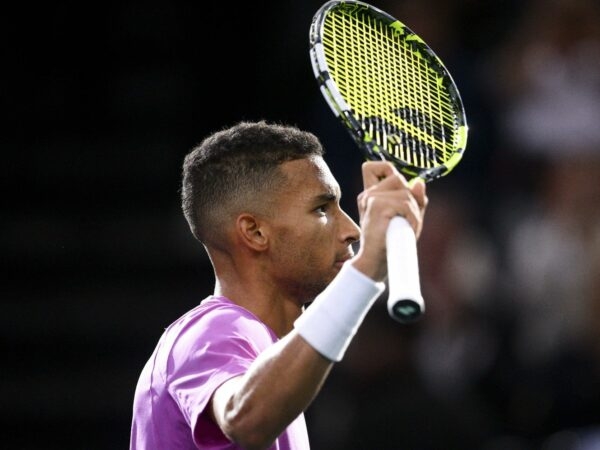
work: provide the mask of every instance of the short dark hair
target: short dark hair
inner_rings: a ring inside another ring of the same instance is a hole
[[[220,234],[225,220],[247,208],[249,213],[261,200],[261,194],[273,189],[284,179],[278,168],[284,162],[316,156],[322,156],[324,152],[321,143],[315,135],[290,125],[272,124],[261,122],[243,122],[209,135],[186,155],[183,166],[182,195],[182,209],[193,235],[204,244],[218,245]]]

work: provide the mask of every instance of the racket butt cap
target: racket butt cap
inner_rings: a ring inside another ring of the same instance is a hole
[[[407,324],[415,322],[421,318],[424,312],[423,304],[411,299],[400,299],[394,302],[389,302],[388,307],[388,311],[390,316],[397,321],[404,324]]]

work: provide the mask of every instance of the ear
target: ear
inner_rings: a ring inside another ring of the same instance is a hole
[[[268,246],[268,236],[266,224],[254,215],[247,213],[243,213],[238,216],[236,223],[236,233],[239,239],[246,245],[253,250],[258,251],[264,251]]]

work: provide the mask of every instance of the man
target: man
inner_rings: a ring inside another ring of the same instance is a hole
[[[403,214],[419,235],[427,199],[422,182],[409,189],[405,179],[386,161],[363,164],[364,191],[357,197],[363,232],[340,208],[340,188],[323,159],[323,150],[316,136],[293,127],[260,123],[241,123],[211,135],[184,158],[182,197],[183,210],[194,236],[202,242],[212,262],[216,280],[215,293],[168,327],[142,373],[135,393],[131,449],[309,449],[303,413],[320,389],[334,362],[340,360],[369,308],[383,290],[382,282],[386,276],[385,234],[390,218]],[[360,250],[353,256],[352,244],[361,238]]]

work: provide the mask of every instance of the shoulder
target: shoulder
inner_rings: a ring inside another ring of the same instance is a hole
[[[270,339],[272,334],[267,326],[258,319],[253,313],[223,297],[209,297],[196,308],[188,312],[188,314],[182,317],[182,330],[188,331],[192,334],[200,333],[205,334],[209,334],[212,336],[224,334],[233,337],[238,336],[262,336],[267,335]]]
[[[256,355],[275,342],[276,338],[266,325],[249,311],[222,297],[209,297],[197,307],[187,313],[179,319],[167,330],[167,334],[172,333],[173,343],[172,351],[180,354],[191,355],[199,352],[204,353],[210,351],[242,350]]]

